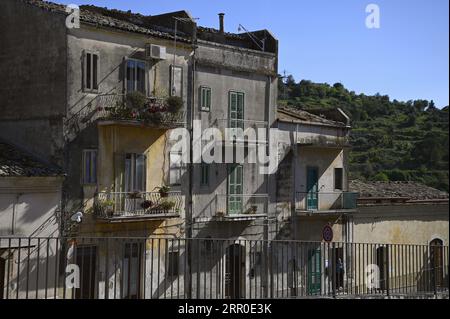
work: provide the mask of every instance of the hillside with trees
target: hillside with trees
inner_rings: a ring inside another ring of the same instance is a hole
[[[388,181],[416,181],[441,190],[449,191],[449,178],[448,169],[449,165],[448,112],[448,106],[440,109],[435,106],[433,101],[421,100],[402,101],[392,100],[386,95],[372,95],[358,94],[348,90],[339,82],[332,85],[304,80],[296,82],[292,76],[288,76],[283,82],[280,76],[279,85],[279,104],[293,106],[308,111],[321,109],[340,108],[351,117],[352,123],[350,162],[350,177],[354,179]]]

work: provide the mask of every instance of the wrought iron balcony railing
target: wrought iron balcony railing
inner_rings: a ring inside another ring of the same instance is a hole
[[[356,209],[357,205],[357,200],[360,193],[343,191],[344,192],[296,192],[296,211],[328,211],[339,210]]]
[[[194,220],[199,221],[204,219],[229,220],[246,220],[266,217],[268,213],[268,194],[240,194],[232,195],[216,194],[213,201],[211,201],[209,205],[201,211],[195,213]]]
[[[183,110],[176,112],[170,112],[165,104],[164,99],[155,97],[148,97],[144,107],[140,109],[134,109],[127,106],[125,102],[126,95],[122,94],[110,93],[112,94],[100,94],[91,100],[79,110],[66,120],[65,125],[67,134],[69,138],[73,137],[90,123],[100,119],[105,120],[118,120],[133,121],[143,123],[160,128],[173,128],[185,126],[185,111]]]
[[[175,192],[171,191],[165,194],[158,192],[101,192],[97,194],[94,205],[94,213],[97,218],[105,219],[124,218],[144,218],[167,217],[176,217],[180,215],[184,206],[183,199],[180,192]]]

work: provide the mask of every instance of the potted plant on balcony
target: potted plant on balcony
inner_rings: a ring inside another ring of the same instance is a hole
[[[150,200],[145,200],[140,204],[142,205],[140,205],[142,209],[146,210],[148,209],[154,205],[152,201]]]
[[[257,206],[255,205],[253,205],[245,211],[245,214],[256,214],[257,210]]]
[[[138,91],[134,91],[126,94],[126,106],[131,109],[140,110],[144,108],[146,104],[147,100],[146,96],[142,93]]]
[[[170,189],[170,188],[171,187],[163,185],[165,186],[163,186],[157,187],[159,193],[161,198],[164,198],[168,196]]]
[[[159,206],[158,208],[163,211],[168,211],[172,210],[175,206],[175,202],[171,200],[164,200],[160,202],[158,206]]]
[[[96,203],[94,207],[94,211],[103,215],[106,217],[112,217],[114,213],[114,208],[115,202],[112,200],[105,199]]]
[[[134,191],[128,194],[128,198],[133,199],[138,199],[142,198],[142,196],[140,192],[138,191]]]
[[[166,99],[167,111],[173,114],[176,114],[182,109],[183,105],[183,101],[181,97],[175,96],[171,96]]]
[[[225,213],[222,211],[217,211],[216,214],[217,217],[221,217],[220,218],[225,216]]]

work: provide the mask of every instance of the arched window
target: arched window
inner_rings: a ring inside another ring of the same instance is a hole
[[[431,274],[430,278],[432,287],[435,289],[442,287],[443,283],[443,240],[436,238],[430,242],[430,268]]]

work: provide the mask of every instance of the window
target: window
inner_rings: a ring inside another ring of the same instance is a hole
[[[171,66],[170,69],[170,90],[171,96],[176,96],[181,97],[182,95],[182,68],[178,66]]]
[[[244,93],[238,92],[230,92],[229,95],[229,122],[230,128],[240,128],[244,129]]]
[[[208,186],[209,184],[209,164],[205,163],[201,163],[200,168],[201,172],[200,185],[203,186]]]
[[[97,181],[97,150],[83,150],[83,178],[82,180],[83,184],[95,184]]]
[[[334,171],[334,189],[339,190],[343,190],[343,169],[341,168],[335,168]]]
[[[167,263],[168,261],[167,269],[167,273],[170,277],[177,276],[178,276],[179,272],[179,252],[177,251],[170,251],[168,252],[168,256]]]
[[[86,91],[98,91],[98,83],[99,61],[99,55],[95,53],[84,51],[84,70],[83,89]]]
[[[180,153],[170,153],[170,164],[169,177],[169,181],[170,185],[181,185],[181,178],[183,173],[182,156]]]
[[[130,154],[126,154],[125,161],[125,192],[146,191],[146,155],[140,154],[128,153]]]
[[[210,111],[211,105],[211,88],[207,87],[201,87],[200,90],[200,106],[201,110],[206,111]]]
[[[126,62],[126,86],[127,92],[139,91],[144,94],[146,93],[145,86],[146,78],[145,73],[146,66],[145,62],[136,60],[128,59]]]

